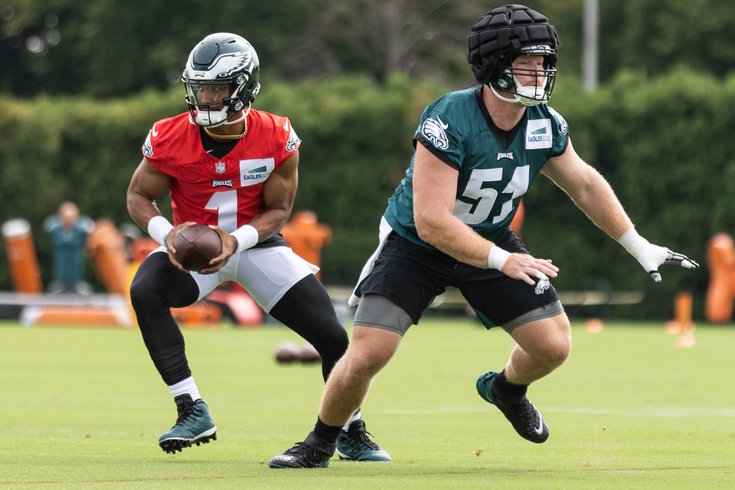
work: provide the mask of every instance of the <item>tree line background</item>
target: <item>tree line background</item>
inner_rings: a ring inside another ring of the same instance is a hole
[[[503,3],[462,0],[314,0],[211,2],[199,1],[36,0],[0,2],[0,175],[0,222],[20,216],[30,220],[46,283],[50,272],[50,246],[40,224],[65,199],[73,199],[86,215],[128,224],[124,195],[130,176],[140,160],[139,148],[152,122],[185,110],[179,77],[190,49],[206,34],[217,31],[236,31],[253,43],[260,57],[262,90],[255,107],[289,116],[303,140],[299,191],[295,208],[316,210],[320,220],[334,227],[334,243],[324,250],[323,279],[332,284],[351,284],[376,243],[378,220],[413,151],[410,142],[422,108],[440,93],[474,84],[465,56],[468,29],[481,14]],[[559,75],[552,105],[567,118],[576,150],[609,179],[644,236],[705,262],[707,239],[718,231],[732,232],[735,225],[735,172],[729,128],[734,126],[735,81],[730,72],[735,63],[735,8],[727,0],[600,0],[600,89],[587,93],[580,83],[583,0],[525,2],[548,16],[561,35]],[[555,283],[560,290],[603,288],[646,291],[649,299],[636,308],[616,308],[614,312],[627,316],[666,318],[671,315],[671,297],[682,289],[695,293],[695,311],[700,316],[708,279],[706,267],[695,272],[665,268],[663,287],[655,287],[625,251],[601,233],[551,184],[541,177],[526,196],[527,214],[523,237],[536,255],[553,258],[563,271]],[[8,269],[1,267],[0,290],[12,289]]]

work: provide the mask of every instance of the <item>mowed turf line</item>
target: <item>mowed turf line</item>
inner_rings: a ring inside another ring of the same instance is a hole
[[[548,442],[538,446],[519,438],[499,412],[476,396],[474,382],[480,373],[503,367],[512,342],[499,328],[488,332],[473,321],[429,318],[410,330],[394,361],[376,378],[363,411],[369,430],[395,460],[389,464],[361,464],[333,459],[328,470],[269,470],[267,459],[304,437],[314,423],[322,385],[319,365],[276,365],[272,352],[280,341],[299,339],[286,328],[270,326],[252,329],[185,330],[190,363],[219,428],[218,441],[167,456],[157,447],[157,437],[175,422],[175,406],[151,364],[137,329],[24,327],[0,322],[0,384],[3,392],[0,415],[3,433],[0,455],[0,487],[23,488],[412,488],[622,488],[735,488],[735,388],[732,359],[735,348],[735,326],[698,327],[694,349],[676,348],[676,338],[665,334],[662,325],[607,324],[601,334],[591,334],[575,323],[573,355],[564,367],[532,387],[529,398],[542,410],[552,433]]]

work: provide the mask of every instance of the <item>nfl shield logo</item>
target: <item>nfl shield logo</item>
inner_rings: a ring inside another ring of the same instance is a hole
[[[217,174],[223,174],[225,171],[225,164],[222,162],[217,162],[215,165],[215,170]]]

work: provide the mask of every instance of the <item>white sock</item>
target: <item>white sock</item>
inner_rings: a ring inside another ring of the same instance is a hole
[[[200,395],[198,388],[193,378],[191,376],[173,385],[168,386],[174,398],[181,395],[185,394],[189,394],[194,402],[195,401],[202,398]]]
[[[359,408],[348,420],[344,427],[343,428],[344,431],[348,431],[349,427],[353,422],[361,419],[361,411]]]

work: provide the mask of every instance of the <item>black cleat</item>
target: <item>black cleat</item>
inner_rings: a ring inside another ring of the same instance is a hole
[[[508,403],[499,399],[492,394],[492,387],[494,379],[499,373],[491,371],[479,377],[476,383],[476,387],[479,395],[486,401],[496,406],[503,414],[519,435],[525,439],[535,443],[543,443],[548,439],[549,431],[541,414],[528,399],[524,395],[520,403]]]
[[[311,432],[307,437],[304,442],[297,443],[286,451],[272,458],[269,462],[269,467],[275,469],[298,468],[319,468],[328,467],[330,458],[334,455],[336,443],[328,443],[318,438]]]

